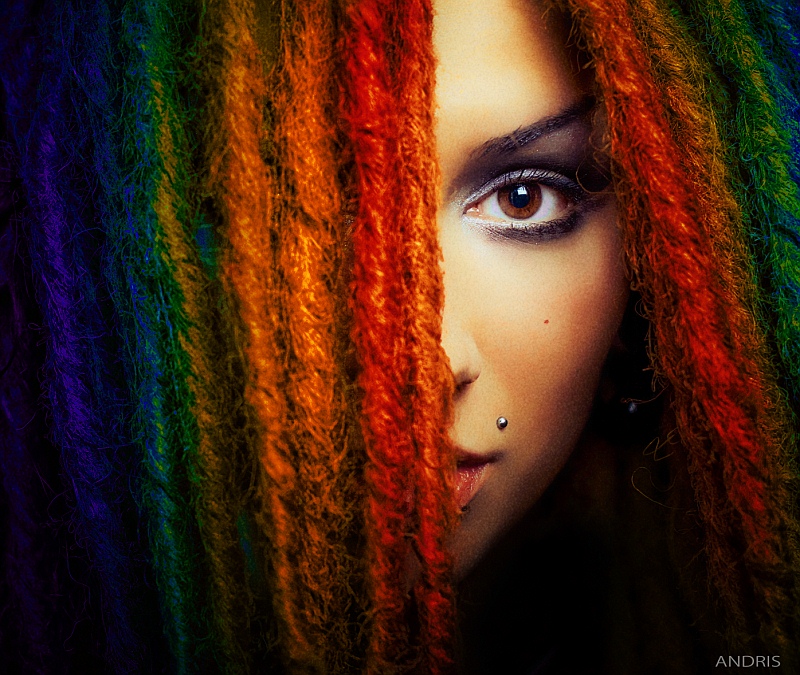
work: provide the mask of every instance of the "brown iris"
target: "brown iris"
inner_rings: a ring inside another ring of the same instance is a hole
[[[497,194],[499,206],[504,214],[510,218],[521,220],[529,218],[538,211],[542,203],[542,192],[538,184],[532,183],[515,183],[499,190]]]

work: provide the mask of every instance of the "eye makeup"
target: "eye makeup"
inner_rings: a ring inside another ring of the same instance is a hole
[[[593,197],[574,181],[563,175],[549,170],[533,169],[524,169],[495,178],[466,200],[467,206],[464,212],[464,221],[475,226],[493,238],[534,243],[549,241],[569,233],[579,224],[580,217],[586,212],[585,205]],[[499,201],[499,193],[515,186],[536,186],[538,192],[546,197],[538,199],[536,212],[525,218],[516,218],[510,215],[496,215],[480,211],[481,206],[492,200]]]
[[[570,212],[561,218],[531,223],[515,224],[513,220],[507,220],[508,224],[490,223],[484,220],[465,216],[465,221],[470,225],[478,229],[492,240],[516,242],[527,244],[537,244],[544,243],[559,239],[569,234],[581,226],[585,218],[592,212],[598,209],[606,199],[592,199],[573,208]]]
[[[607,157],[594,148],[592,116],[586,109],[585,101],[558,116],[545,119],[501,137],[490,139],[468,155],[461,169],[446,190],[452,208],[461,212],[464,223],[480,230],[493,239],[527,243],[544,243],[565,236],[580,226],[584,217],[604,204],[611,194],[608,190],[611,181]],[[552,192],[567,204],[552,216],[519,218],[508,215],[487,217],[479,208],[488,200],[497,200],[499,191],[518,186]]]
[[[543,168],[525,168],[507,173],[491,180],[465,199],[465,205],[476,204],[494,192],[513,186],[531,183],[543,185],[556,191],[563,195],[571,202],[577,202],[591,195],[575,181],[562,173]]]
[[[458,205],[465,223],[477,228],[494,239],[501,239],[523,243],[543,243],[567,235],[581,225],[584,217],[603,205],[612,194],[606,190],[609,180],[593,181],[594,190],[587,189],[585,178],[579,175],[577,170],[563,169],[560,165],[561,171],[555,171],[551,168],[523,168],[497,176],[460,200]],[[479,210],[490,200],[497,200],[500,192],[518,186],[535,186],[539,192],[550,193],[550,202],[564,202],[563,207],[543,209],[541,203],[535,213],[526,218],[516,218],[507,214],[500,216]],[[547,211],[537,216],[541,210]]]

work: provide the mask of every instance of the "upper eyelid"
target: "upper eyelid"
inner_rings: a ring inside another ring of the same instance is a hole
[[[588,194],[580,184],[561,173],[555,171],[543,169],[524,168],[506,172],[489,181],[462,200],[462,207],[465,211],[473,207],[503,187],[524,181],[539,182],[553,189],[561,190],[566,193],[567,197],[573,200],[579,200]]]

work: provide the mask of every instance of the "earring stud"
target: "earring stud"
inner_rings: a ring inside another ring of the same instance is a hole
[[[499,430],[503,430],[504,429],[508,426],[508,420],[504,417],[500,416],[496,421],[496,425]]]

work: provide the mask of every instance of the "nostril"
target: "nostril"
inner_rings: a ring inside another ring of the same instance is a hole
[[[471,382],[460,382],[456,381],[453,395],[457,397],[461,395],[470,383]]]
[[[464,369],[454,374],[454,395],[457,396],[462,395],[470,385],[476,381],[478,377],[478,373],[467,369]]]

